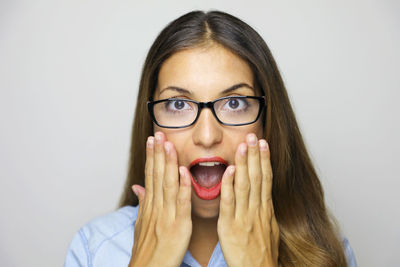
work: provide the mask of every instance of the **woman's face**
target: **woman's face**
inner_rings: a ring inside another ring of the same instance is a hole
[[[248,64],[238,56],[221,46],[212,44],[211,46],[194,48],[175,53],[163,63],[159,73],[158,82],[154,97],[155,100],[177,97],[204,102],[211,101],[224,96],[256,96],[253,74]],[[255,133],[258,138],[262,138],[263,132],[261,119],[252,124],[241,126],[226,126],[219,123],[214,116],[210,109],[205,108],[201,113],[195,124],[189,127],[178,129],[166,129],[154,125],[154,132],[160,131],[164,133],[167,140],[173,143],[177,151],[179,166],[186,166],[190,171],[190,165],[197,159],[216,157],[224,159],[228,165],[234,165],[234,155],[239,144],[245,141],[247,133]],[[217,218],[219,211],[219,205],[220,197],[210,200],[201,199],[192,188],[192,214],[197,217],[206,218]],[[223,92],[227,89],[239,84],[244,85],[228,92]],[[180,88],[185,90],[175,89]]]

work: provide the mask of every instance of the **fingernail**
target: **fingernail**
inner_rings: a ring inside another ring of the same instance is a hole
[[[156,143],[160,144],[162,140],[162,134],[160,132],[156,132],[155,135]]]
[[[251,134],[247,136],[247,141],[249,145],[254,146],[257,144],[257,139],[255,135],[253,134]]]
[[[267,142],[265,141],[267,140],[262,139],[260,140],[259,141],[260,150],[267,150],[268,146]]]
[[[182,166],[180,167],[179,168],[179,172],[181,176],[184,176],[184,171]]]
[[[242,155],[245,155],[247,151],[247,145],[243,143],[243,144],[240,145],[239,150]]]
[[[171,150],[171,146],[169,142],[165,142],[164,144],[164,148],[167,154],[169,154]]]
[[[235,166],[231,165],[233,166],[229,166],[228,171],[230,175],[233,175],[235,171]]]
[[[132,186],[132,189],[135,195],[138,196],[138,192],[135,186]]]
[[[147,146],[151,148],[154,146],[154,137],[153,136],[149,136],[147,140]]]

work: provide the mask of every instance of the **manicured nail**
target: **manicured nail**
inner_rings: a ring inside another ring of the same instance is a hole
[[[180,167],[179,168],[179,172],[182,177],[185,175],[184,172],[184,170],[182,166]]]
[[[138,192],[135,186],[132,186],[132,189],[135,195],[138,196]]]
[[[149,136],[147,140],[147,146],[151,148],[154,146],[154,137],[153,136]]]
[[[169,142],[165,142],[164,144],[164,148],[167,154],[169,154],[171,150],[171,144]]]
[[[267,140],[262,139],[260,140],[259,141],[260,150],[267,150],[268,146],[267,142],[265,141]]]
[[[249,134],[247,137],[247,141],[250,146],[255,146],[257,143],[257,139],[255,135],[253,134]]]
[[[239,150],[241,154],[241,155],[245,155],[247,152],[247,145],[243,143],[241,144],[240,145]]]
[[[162,134],[160,132],[156,132],[155,135],[156,143],[160,144],[162,141]]]
[[[229,166],[228,169],[229,175],[233,175],[235,171],[235,166],[231,165],[233,166]]]

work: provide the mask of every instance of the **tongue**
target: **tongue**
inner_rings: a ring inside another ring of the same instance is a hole
[[[225,166],[221,164],[222,165],[210,166],[202,166],[196,165],[191,168],[191,172],[193,176],[196,180],[198,184],[202,187],[206,188],[210,188],[216,185],[221,181],[222,177],[223,174],[225,170]]]

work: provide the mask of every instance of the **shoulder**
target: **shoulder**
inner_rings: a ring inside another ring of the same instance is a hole
[[[93,266],[96,259],[101,259],[102,262],[107,261],[108,255],[113,255],[113,260],[117,260],[119,254],[119,258],[123,261],[129,260],[133,243],[134,225],[137,217],[138,207],[126,206],[115,211],[102,216],[97,217],[82,227],[75,236],[72,241],[68,250],[65,266]]]
[[[99,245],[106,240],[111,239],[115,237],[119,234],[134,226],[137,216],[137,207],[125,206],[115,211],[102,216],[97,217],[81,228],[80,232],[81,232],[88,241],[90,247],[95,247]]]
[[[352,247],[351,247],[349,242],[347,238],[343,238],[343,241],[342,241],[347,261],[349,267],[357,267],[357,263],[356,260]]]

